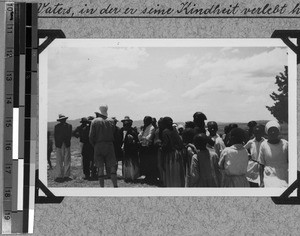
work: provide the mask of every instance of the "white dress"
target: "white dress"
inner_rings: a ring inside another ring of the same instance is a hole
[[[275,144],[271,144],[266,139],[261,145],[259,153],[258,160],[261,164],[265,166],[264,169],[264,183],[265,187],[288,187],[288,142],[282,138],[279,143]]]

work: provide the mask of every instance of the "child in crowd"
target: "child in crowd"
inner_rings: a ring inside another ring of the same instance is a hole
[[[229,142],[233,145],[225,148],[222,152],[219,162],[219,166],[223,171],[223,179],[220,187],[250,187],[246,177],[248,162],[248,154],[247,150],[243,147],[243,143],[245,138],[244,130],[240,128],[233,128],[230,133],[230,138]]]
[[[199,133],[194,138],[194,144],[196,148],[196,153],[193,155],[191,165],[191,175],[188,182],[188,187],[218,187],[218,181],[216,173],[216,169],[218,168],[217,155],[215,152],[212,152],[207,149],[207,143],[209,142],[209,138],[203,133]]]
[[[258,160],[259,150],[262,143],[265,139],[263,136],[264,134],[264,126],[262,125],[256,125],[252,130],[254,137],[248,141],[244,147],[247,149],[250,155],[250,159],[248,163],[247,172],[246,176],[248,181],[249,181],[250,187],[259,187],[260,182],[259,173],[259,164],[257,160]]]

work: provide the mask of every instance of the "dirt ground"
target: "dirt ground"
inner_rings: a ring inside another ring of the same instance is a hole
[[[78,140],[73,137],[71,141],[71,176],[72,180],[66,182],[58,183],[53,180],[56,178],[56,157],[55,148],[51,155],[51,162],[54,169],[49,169],[49,165],[48,168],[47,174],[48,178],[48,187],[100,187],[98,180],[88,181],[90,180],[83,180],[84,176],[82,166],[82,157],[80,153],[79,144]],[[120,161],[118,164],[117,176],[118,178],[118,187],[129,187],[133,188],[138,187],[158,187],[155,185],[150,185],[144,182],[144,176],[141,176],[138,180],[133,183],[131,182],[125,183],[125,182],[122,176],[122,164]],[[113,187],[112,183],[110,179],[105,179],[105,187]]]

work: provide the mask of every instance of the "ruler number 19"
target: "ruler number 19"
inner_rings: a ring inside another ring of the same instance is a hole
[[[11,219],[11,212],[10,211],[6,211],[5,213],[4,211],[4,219],[8,221]]]

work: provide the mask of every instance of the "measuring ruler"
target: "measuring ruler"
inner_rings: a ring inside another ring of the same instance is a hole
[[[17,233],[33,233],[33,228],[35,185],[35,167],[37,135],[37,78],[38,45],[37,34],[37,4],[7,2],[5,5],[5,68],[4,91],[5,95],[4,120],[4,138],[3,165],[4,169],[2,227],[2,233],[6,234]]]

